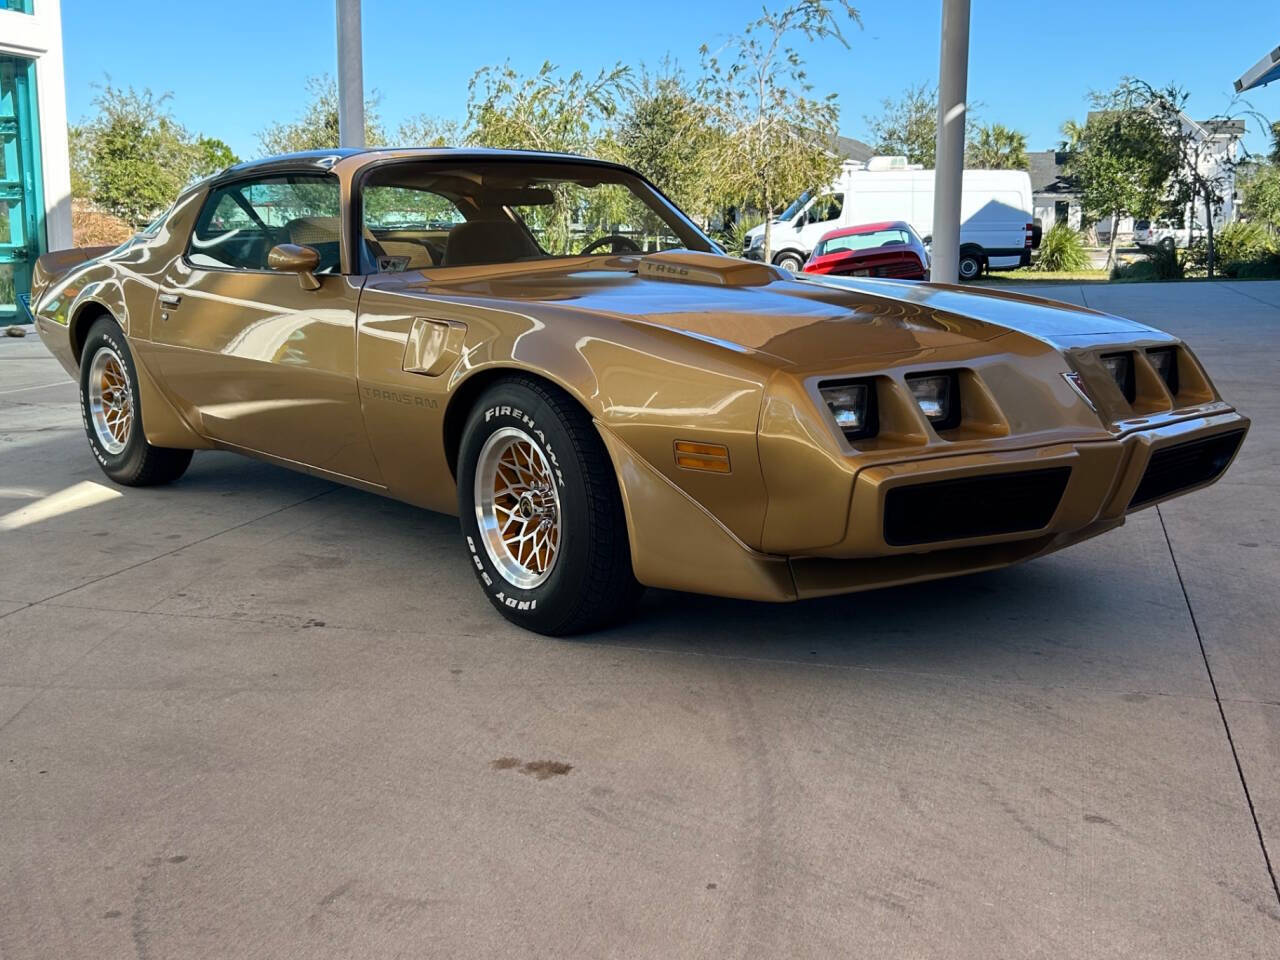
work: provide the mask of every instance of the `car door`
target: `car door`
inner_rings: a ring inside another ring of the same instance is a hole
[[[160,284],[151,334],[167,391],[204,433],[214,440],[348,478],[378,484],[379,475],[363,423],[355,375],[356,317],[363,278],[341,272],[340,184],[333,175],[302,172],[263,175],[213,186],[201,208],[185,251],[167,267]],[[268,269],[268,253],[282,242],[315,248],[320,262],[311,276]]]
[[[799,232],[801,244],[805,250],[812,250],[824,235],[840,225],[844,199],[844,193],[834,193],[818,196],[812,203],[804,215],[805,222]]]

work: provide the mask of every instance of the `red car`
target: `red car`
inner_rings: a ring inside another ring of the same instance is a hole
[[[929,258],[922,241],[909,224],[901,220],[851,226],[830,231],[821,238],[803,268],[804,273],[864,276],[922,280],[927,278]]]

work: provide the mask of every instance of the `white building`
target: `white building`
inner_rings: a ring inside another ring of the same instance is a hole
[[[70,182],[60,8],[59,0],[0,0],[0,323],[25,318],[15,302],[27,292],[31,267],[40,253],[72,246]]]
[[[1240,141],[1245,132],[1245,122],[1238,120],[1217,120],[1195,121],[1183,114],[1184,129],[1191,132],[1204,147],[1200,154],[1200,171],[1212,178],[1222,176],[1226,185],[1223,191],[1224,202],[1214,215],[1215,230],[1236,219],[1235,165],[1239,157]],[[1082,210],[1079,195],[1064,170],[1068,155],[1064,150],[1035,152],[1028,155],[1032,182],[1034,215],[1046,231],[1058,222],[1067,222],[1074,230],[1082,227]],[[1178,213],[1174,219],[1155,226],[1157,235],[1163,232],[1174,236],[1181,246],[1187,243],[1186,225],[1190,221],[1197,235],[1204,233],[1206,220],[1203,202],[1197,201]],[[1133,237],[1134,221],[1132,217],[1121,217],[1119,227],[1120,238],[1127,240]],[[1110,234],[1110,217],[1095,224],[1100,242],[1106,242]]]

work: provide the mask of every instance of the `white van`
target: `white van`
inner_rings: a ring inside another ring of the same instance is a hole
[[[772,223],[771,242],[773,264],[798,272],[820,238],[830,230],[845,226],[905,219],[927,241],[931,238],[934,198],[934,171],[905,168],[905,160],[892,169],[875,169],[880,161],[897,158],[872,158],[870,169],[848,162],[839,177],[825,192],[800,196]],[[1032,213],[1031,183],[1028,172],[1008,170],[964,170],[962,184],[959,274],[962,280],[973,279],[984,270],[1011,269],[1029,263],[1035,230]],[[763,252],[764,224],[748,231],[745,257],[760,260]]]

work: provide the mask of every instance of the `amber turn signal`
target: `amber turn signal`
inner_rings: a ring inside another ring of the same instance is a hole
[[[678,466],[688,469],[720,473],[730,473],[731,469],[728,448],[722,445],[682,441],[676,440],[674,444],[675,460]]]

